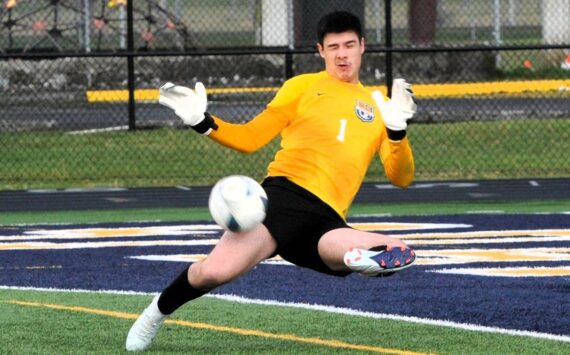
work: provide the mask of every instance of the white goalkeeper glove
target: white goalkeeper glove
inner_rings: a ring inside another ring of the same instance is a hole
[[[411,88],[411,84],[407,83],[404,79],[395,79],[392,86],[392,95],[391,100],[386,100],[380,91],[373,91],[372,96],[382,116],[385,126],[392,131],[405,131],[407,127],[407,121],[413,117],[417,110],[417,107],[414,101],[413,93]]]
[[[181,118],[185,124],[190,126],[199,133],[207,135],[213,130],[218,128],[210,114],[206,112],[207,106],[207,96],[205,87],[201,82],[197,82],[194,90],[187,87],[175,85],[172,83],[168,82],[159,88],[159,104],[166,106],[173,110],[177,116]]]

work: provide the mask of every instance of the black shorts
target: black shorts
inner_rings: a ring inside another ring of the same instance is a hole
[[[267,177],[262,184],[268,196],[268,202],[267,215],[263,223],[269,231],[278,244],[276,253],[286,260],[296,265],[314,270],[322,273],[339,276],[345,276],[351,273],[345,271],[339,272],[331,270],[322,260],[318,253],[318,243],[321,237],[327,232],[339,228],[345,228],[349,227],[343,219],[329,206],[313,194],[283,177]]]

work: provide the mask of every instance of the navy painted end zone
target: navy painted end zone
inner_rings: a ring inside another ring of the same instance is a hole
[[[211,186],[191,186],[193,187],[133,188],[50,189],[34,190],[0,191],[0,212],[5,212],[105,210],[121,209],[206,207]],[[416,182],[406,189],[400,189],[386,183],[363,183],[355,199],[355,203],[378,203],[389,204],[400,203],[473,202],[530,201],[559,200],[570,200],[570,178],[552,178],[550,179],[518,179],[500,180],[430,181]]]
[[[337,278],[290,266],[260,265],[240,279],[215,291],[222,294],[233,294],[250,298],[331,305],[365,311],[420,317],[520,330],[525,330],[570,336],[568,324],[570,317],[570,277],[510,278],[439,274],[429,270],[466,266],[430,266],[416,265],[391,277],[375,279],[352,275],[346,278]],[[170,282],[185,267],[184,263],[130,259],[126,256],[149,254],[206,254],[212,246],[179,246],[155,247],[119,247],[96,249],[0,251],[0,285],[62,288],[66,289],[123,290],[158,292]],[[463,227],[463,231],[542,229],[570,228],[570,215],[479,215],[382,218],[374,221],[399,222],[458,223],[474,225],[473,229]],[[557,241],[509,244],[477,244],[480,248],[570,247],[570,242]],[[569,261],[466,264],[471,267],[522,266],[570,266]],[[43,228],[43,226],[1,228],[0,235],[22,235],[26,232]],[[113,240],[140,240],[197,239],[196,237],[158,236],[134,238],[113,238]],[[476,244],[455,246],[447,245],[439,248],[470,248]],[[161,224],[136,223],[129,226],[153,226]],[[73,228],[68,226],[45,226],[45,229]],[[438,248],[431,244],[427,247],[416,246],[417,250]],[[59,243],[74,241],[53,239],[48,241]],[[102,241],[102,239],[76,240],[86,242]],[[125,223],[105,226],[126,227]],[[369,221],[369,218],[352,221]],[[84,228],[89,226],[74,226]]]

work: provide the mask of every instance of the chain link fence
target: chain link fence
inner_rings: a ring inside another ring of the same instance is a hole
[[[232,122],[245,122],[261,112],[283,82],[292,75],[324,69],[321,59],[316,55],[315,24],[324,13],[341,9],[353,12],[363,20],[367,48],[360,77],[364,85],[386,90],[394,77],[404,77],[415,85],[419,111],[409,130],[417,166],[417,180],[487,179],[570,176],[570,0],[250,0],[102,0],[2,0],[0,11],[0,187],[5,189],[57,186],[157,186],[211,184],[223,175],[244,174],[262,179],[266,166],[279,146],[278,140],[250,156],[233,152],[185,129],[173,113],[157,104],[158,89],[166,80],[190,86],[201,80],[209,90],[209,111]],[[379,182],[385,179],[380,164],[374,163],[366,179]]]

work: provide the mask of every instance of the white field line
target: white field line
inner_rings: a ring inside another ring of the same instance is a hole
[[[108,226],[110,222],[51,222],[49,223],[8,223],[4,224],[0,223],[0,227],[30,227],[43,226],[41,227],[48,226],[74,226],[83,224],[87,224],[93,226],[100,225],[104,226]],[[155,220],[137,220],[131,222],[133,223],[162,223],[166,221],[157,219]]]
[[[208,245],[214,245],[218,243],[219,239],[204,239],[202,240],[150,240],[142,241],[138,240],[134,241],[121,241],[99,242],[83,242],[61,243],[39,242],[15,243],[0,243],[0,251],[11,250],[55,250],[78,249],[103,248],[128,247],[144,247],[167,246],[185,246]]]
[[[427,270],[427,272],[446,274],[470,275],[494,277],[512,277],[516,278],[525,277],[551,277],[555,275],[558,276],[570,276],[570,266],[561,266],[557,267],[497,267],[475,268],[447,268],[436,270]]]
[[[490,333],[537,338],[565,342],[570,343],[570,336],[542,333],[530,331],[506,329],[502,328],[485,326],[475,324],[459,323],[446,320],[441,320],[389,314],[376,313],[332,306],[313,304],[289,302],[282,302],[270,300],[252,299],[230,294],[207,294],[205,297],[246,304],[253,304],[267,306],[274,306],[319,311],[350,316],[356,316],[377,319],[384,319],[407,322],[425,325],[445,327],[470,331]],[[100,290],[96,291],[76,289],[39,288],[31,287],[24,287],[6,286],[0,285],[0,289],[11,290],[28,290],[48,292],[64,292],[77,293],[100,294],[137,295],[154,296],[159,293],[150,293],[130,291],[114,290]]]
[[[67,132],[71,135],[92,134],[101,133],[117,131],[121,131],[128,130],[129,126],[116,126],[114,127],[110,127],[95,129],[90,129],[84,130]]]
[[[78,225],[83,223],[81,222],[50,222],[48,223],[0,223],[0,227],[6,226],[11,227],[23,227],[46,226],[55,226]],[[537,212],[523,213],[530,215],[570,215],[570,211],[559,211],[555,212]],[[157,219],[155,220],[137,220],[131,222],[133,223],[160,223],[169,222],[167,221]],[[357,217],[375,216],[383,218],[384,214],[379,214],[361,215],[358,214],[350,217],[350,218]],[[86,222],[82,224],[97,225],[108,225],[108,222]],[[517,214],[517,212],[508,212],[505,214]],[[433,214],[431,214],[420,215],[423,216],[429,216]],[[388,213],[386,216],[394,216]],[[353,222],[349,220],[349,225]],[[398,217],[397,215],[394,217]]]

